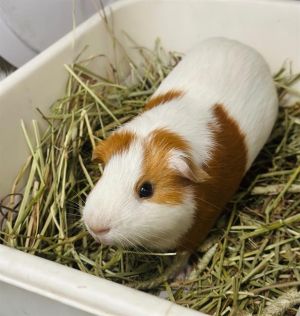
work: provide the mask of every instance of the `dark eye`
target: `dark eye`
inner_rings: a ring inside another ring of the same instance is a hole
[[[139,197],[142,198],[148,198],[152,196],[153,194],[153,187],[151,183],[149,182],[144,182],[141,186],[139,190]]]

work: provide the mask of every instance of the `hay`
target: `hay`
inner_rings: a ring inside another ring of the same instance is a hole
[[[184,280],[167,281],[168,270],[174,268],[175,253],[152,253],[135,249],[120,250],[114,247],[99,246],[87,233],[82,224],[80,213],[87,195],[102,173],[101,167],[91,162],[91,152],[97,141],[106,137],[118,126],[138,114],[147,100],[179,60],[179,54],[165,52],[157,41],[154,51],[138,48],[144,64],[140,67],[130,64],[130,77],[124,85],[113,68],[114,80],[103,79],[86,68],[88,62],[80,63],[66,67],[69,77],[65,95],[52,106],[48,115],[41,113],[48,125],[47,130],[41,135],[37,122],[33,122],[31,128],[21,124],[31,154],[16,179],[10,194],[0,201],[0,210],[4,217],[0,223],[0,243],[52,260],[94,275],[139,288],[149,285],[149,292],[163,296],[181,305],[215,315],[296,315],[296,309],[292,305],[300,303],[295,289],[300,285],[300,201],[299,196],[300,176],[300,103],[281,108],[277,122],[269,141],[246,176],[239,191],[228,205],[225,213],[195,255],[197,262]],[[282,69],[275,77],[282,103],[286,95],[295,92],[291,85],[299,76],[294,76]],[[29,139],[27,128],[33,131],[34,139]],[[276,312],[270,308],[275,300]],[[25,181],[26,185],[23,190],[21,184]]]

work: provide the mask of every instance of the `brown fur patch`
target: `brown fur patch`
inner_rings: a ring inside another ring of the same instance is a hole
[[[154,186],[154,194],[151,200],[152,202],[166,204],[172,204],[174,205],[182,203],[183,197],[183,186],[187,184],[175,170],[170,168],[168,158],[170,150],[175,149],[188,152],[189,148],[186,142],[178,135],[170,131],[163,129],[158,129],[151,133],[151,138],[145,145],[144,160],[144,164],[142,172],[143,176],[138,180],[136,187],[137,193],[142,183],[149,180]]]
[[[112,156],[125,151],[128,150],[135,137],[136,136],[132,133],[128,131],[123,131],[125,132],[116,132],[114,133],[105,140],[98,143],[93,152],[92,159],[100,162],[106,164]]]
[[[195,223],[182,239],[180,243],[179,249],[188,249],[192,250],[196,249],[206,236],[217,220],[224,206],[232,197],[235,192],[238,188],[241,181],[246,170],[247,158],[247,150],[244,137],[237,123],[228,114],[223,105],[218,104],[213,107],[214,114],[219,124],[219,127],[211,126],[214,132],[214,138],[216,143],[216,147],[213,152],[213,156],[204,169],[209,174],[210,178],[205,182],[197,184],[193,184],[197,199],[197,208],[195,216]]]
[[[152,108],[157,106],[168,102],[174,99],[182,97],[184,95],[183,91],[173,89],[163,94],[160,94],[152,98],[148,101],[144,107],[145,112],[146,111],[152,109]]]

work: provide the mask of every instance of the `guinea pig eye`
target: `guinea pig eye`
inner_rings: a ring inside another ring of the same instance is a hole
[[[153,194],[153,187],[151,183],[149,182],[144,182],[141,186],[138,193],[140,198],[150,198]]]

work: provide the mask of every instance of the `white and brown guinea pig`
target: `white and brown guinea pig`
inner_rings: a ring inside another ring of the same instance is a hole
[[[94,238],[104,244],[126,246],[139,246],[158,250],[179,249],[195,249],[206,236],[218,218],[224,206],[230,199],[238,188],[242,178],[269,137],[278,112],[278,101],[276,91],[268,65],[260,54],[252,48],[237,41],[223,38],[212,38],[203,41],[191,50],[170,73],[147,103],[143,113],[121,127],[97,145],[93,153],[94,157],[104,164],[104,173],[89,195],[83,210],[83,219],[87,228]]]

